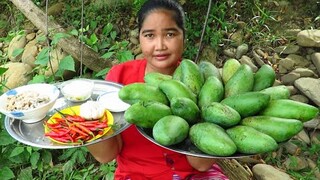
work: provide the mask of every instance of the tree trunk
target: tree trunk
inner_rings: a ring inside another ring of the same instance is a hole
[[[30,0],[10,0],[30,21],[40,30],[46,34],[47,27],[46,25],[48,24],[49,34],[48,38],[53,38],[49,36],[58,33],[66,33],[66,31],[57,23],[53,20],[49,18],[46,24],[47,19],[46,14],[40,9]],[[108,61],[100,57],[100,55],[87,46],[83,44],[82,51],[82,62],[85,66],[94,71],[99,71],[105,68],[112,66],[111,61]],[[81,56],[80,52],[81,48],[81,44],[77,38],[71,36],[71,37],[60,39],[58,46],[62,48],[65,52],[69,54],[74,58],[79,61],[81,60]]]

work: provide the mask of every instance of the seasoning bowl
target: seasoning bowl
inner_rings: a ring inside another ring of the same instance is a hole
[[[37,83],[35,84],[31,84],[18,87],[10,90],[6,92],[0,96],[0,112],[8,117],[21,120],[26,123],[33,123],[41,121],[45,117],[48,112],[54,105],[60,94],[59,89],[55,85],[43,83]]]
[[[94,86],[94,82],[92,80],[83,78],[76,78],[78,79],[74,79],[63,82],[60,86],[61,92],[66,99],[72,102],[82,102],[87,100],[91,97],[93,90]]]

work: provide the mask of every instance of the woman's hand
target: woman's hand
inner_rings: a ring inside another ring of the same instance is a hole
[[[201,172],[207,171],[207,170],[211,168],[211,167],[215,162],[215,160],[214,159],[204,158],[197,157],[191,156],[186,156],[189,163],[193,168]]]
[[[87,147],[88,149],[95,159],[101,163],[107,163],[115,159],[120,152],[121,152],[122,146],[122,140],[120,135],[118,135],[116,136],[111,138],[95,144],[89,145]]]

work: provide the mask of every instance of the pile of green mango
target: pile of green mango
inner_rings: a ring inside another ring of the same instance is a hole
[[[316,117],[320,111],[317,107],[289,99],[290,93],[285,85],[273,86],[276,78],[275,70],[268,64],[262,66],[254,73],[248,65],[239,63],[236,59],[228,59],[220,70],[208,61],[202,61],[198,64],[188,59],[183,59],[172,76],[158,73],[150,73],[145,76],[145,83],[136,83],[123,86],[119,92],[119,98],[131,105],[124,114],[125,121],[143,128],[152,128],[152,134],[155,141],[164,146],[168,146],[180,143],[187,138],[201,151],[210,155],[223,157],[231,156],[236,153],[249,154],[258,154],[273,151],[278,148],[279,143],[287,141],[303,129],[303,123]]]

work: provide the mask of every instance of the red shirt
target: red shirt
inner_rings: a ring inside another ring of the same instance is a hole
[[[120,180],[124,179],[141,180],[147,179],[158,180],[166,180],[173,179],[173,175],[179,175],[181,179],[185,179],[189,174],[197,174],[198,172],[189,165],[185,155],[168,150],[156,145],[145,138],[140,134],[135,126],[131,125],[128,129],[121,133],[123,144],[122,150],[117,158],[117,167],[115,175],[115,179]],[[146,65],[146,60],[133,60],[113,67],[106,76],[106,80],[119,83],[125,85],[137,82],[144,82],[144,78]]]

